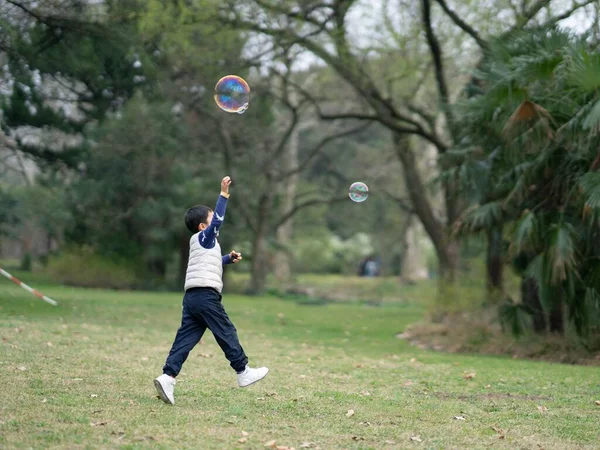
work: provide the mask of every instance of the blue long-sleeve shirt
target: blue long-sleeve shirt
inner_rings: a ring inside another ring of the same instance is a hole
[[[220,227],[224,221],[227,203],[227,198],[221,195],[220,195],[216,204],[211,222],[207,228],[199,233],[198,237],[200,244],[203,248],[210,249],[215,246]],[[222,255],[222,265],[232,264],[232,260],[230,254]]]

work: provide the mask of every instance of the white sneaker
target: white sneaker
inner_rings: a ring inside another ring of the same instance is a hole
[[[244,372],[237,374],[238,381],[239,387],[245,387],[257,382],[264,378],[268,374],[269,370],[268,368],[264,367],[254,369],[246,365]]]
[[[154,384],[157,391],[160,397],[164,402],[172,405],[175,403],[174,396],[174,387],[176,383],[176,380],[167,374],[163,374],[154,380]]]

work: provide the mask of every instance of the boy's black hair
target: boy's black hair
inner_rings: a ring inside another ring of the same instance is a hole
[[[200,230],[198,228],[200,223],[206,223],[208,216],[212,209],[206,206],[202,205],[197,205],[187,210],[184,218],[186,226],[190,232],[196,233]]]

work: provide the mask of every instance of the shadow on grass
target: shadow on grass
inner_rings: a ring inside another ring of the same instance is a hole
[[[384,304],[383,300],[373,299],[347,299],[341,300],[338,298],[331,298],[321,295],[308,295],[310,294],[294,291],[282,291],[278,289],[271,289],[266,292],[269,295],[285,301],[290,301],[302,306],[324,306],[330,304],[348,304],[375,307],[382,307]]]

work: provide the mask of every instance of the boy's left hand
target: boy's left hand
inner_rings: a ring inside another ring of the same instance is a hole
[[[221,184],[221,192],[227,194],[228,196],[229,192],[229,186],[231,185],[232,181],[230,177],[228,176],[226,176],[222,179]]]
[[[230,253],[230,258],[231,256],[232,263],[236,263],[243,259],[241,253],[239,253],[234,250],[233,249]]]

